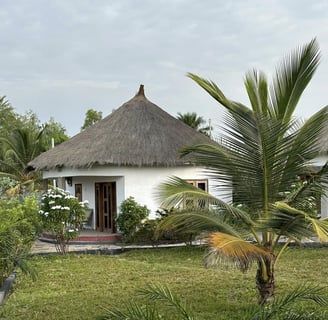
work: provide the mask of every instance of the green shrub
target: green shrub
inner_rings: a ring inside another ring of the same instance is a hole
[[[128,199],[124,200],[121,204],[120,208],[120,212],[116,220],[119,230],[123,235],[123,240],[127,242],[133,242],[137,231],[141,228],[143,224],[143,220],[147,218],[150,212],[148,208],[140,205],[135,201],[133,197],[129,197]]]
[[[156,218],[158,219],[146,219],[135,233],[133,240],[138,243],[156,245],[160,243],[162,239],[158,238],[155,233],[156,230],[160,219]]]
[[[1,200],[0,203],[0,280],[0,287],[3,282],[16,267],[20,268],[24,272],[34,276],[35,274],[34,270],[28,265],[28,256],[33,243],[40,231],[40,221],[38,213],[38,202],[37,197],[32,196],[21,199]]]
[[[187,244],[187,245],[191,245],[192,243],[195,239],[197,235],[197,234],[190,232],[184,231],[184,232],[177,230],[174,226],[170,229],[160,230],[156,227],[155,231],[154,229],[155,234],[155,238],[161,241],[179,242],[183,242]],[[170,210],[157,210],[157,215],[159,215],[157,225],[166,218],[172,214],[176,214],[177,210],[172,209]]]
[[[163,243],[179,243],[183,242],[189,245],[195,240],[196,234],[188,232],[180,232],[174,229],[170,230],[160,231],[159,233],[158,227],[162,220],[166,218],[169,215],[173,213],[173,211],[161,210],[156,210],[157,218],[153,219],[147,219],[143,221],[141,225],[136,232],[133,238],[133,241],[146,244],[157,245]]]

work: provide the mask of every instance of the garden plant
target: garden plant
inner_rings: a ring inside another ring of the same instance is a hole
[[[28,260],[32,244],[40,232],[40,221],[38,213],[38,200],[36,196],[30,196],[23,199],[2,199],[0,202],[0,282],[0,288],[3,282],[15,269],[19,269],[35,278],[36,274],[34,268],[30,265]]]
[[[144,303],[138,303],[132,300],[124,310],[118,308],[106,309],[106,315],[103,320],[121,320],[125,319],[134,320],[171,320],[175,319],[184,320],[195,320],[200,319],[195,316],[188,305],[183,301],[166,286],[160,285],[148,285],[147,287],[139,290],[138,295],[143,298]],[[322,288],[305,286],[304,285],[296,288],[292,291],[282,295],[272,303],[269,307],[264,305],[251,306],[244,312],[243,320],[320,320],[325,319],[326,313],[320,311],[316,313],[301,311],[295,307],[295,303],[302,301],[313,302],[324,307],[328,307],[328,299],[324,294]]]
[[[39,212],[44,230],[50,232],[54,238],[57,251],[63,254],[67,253],[69,249],[69,241],[70,241],[78,236],[82,223],[85,218],[85,211],[87,208],[87,201],[81,202],[75,197],[70,194],[69,192],[59,188],[48,189],[48,191],[42,195],[41,207]]]
[[[134,239],[138,230],[142,227],[143,223],[148,216],[150,212],[148,208],[137,203],[133,197],[129,197],[121,203],[120,212],[116,220],[119,230],[123,235],[123,240],[126,242],[132,242]]]
[[[328,107],[324,107],[305,121],[299,120],[293,115],[299,100],[317,68],[320,58],[318,42],[314,39],[285,57],[277,68],[270,87],[265,73],[255,70],[246,73],[245,86],[250,102],[250,107],[227,98],[215,83],[193,74],[188,75],[212,96],[225,110],[220,141],[215,144],[189,146],[182,150],[181,156],[188,155],[190,160],[195,164],[206,168],[209,176],[215,180],[215,187],[224,196],[233,196],[230,202],[194,187],[177,177],[171,177],[159,187],[159,194],[163,208],[182,207],[185,198],[194,199],[194,207],[170,216],[161,223],[160,230],[174,230],[203,233],[207,231],[206,237],[209,247],[209,253],[206,260],[207,266],[230,262],[242,271],[249,269],[253,261],[257,266],[256,281],[259,297],[259,303],[263,304],[273,300],[275,292],[275,265],[291,241],[301,242],[304,238],[317,237],[319,241],[326,241],[328,237],[328,219],[318,220],[317,201],[326,192],[328,168],[325,164],[315,171],[311,169],[315,159],[320,155],[321,148],[320,143],[327,126],[328,114]],[[207,205],[198,207],[198,203]]]

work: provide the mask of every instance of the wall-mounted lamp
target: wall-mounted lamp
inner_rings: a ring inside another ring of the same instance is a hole
[[[66,177],[65,179],[66,183],[70,186],[72,186],[72,177]]]

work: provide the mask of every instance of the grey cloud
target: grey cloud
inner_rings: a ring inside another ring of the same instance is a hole
[[[90,107],[101,109],[105,115],[133,96],[139,84],[144,83],[149,97],[174,115],[178,112],[195,111],[207,118],[215,118],[218,112],[215,103],[185,75],[190,71],[215,81],[222,87],[229,97],[247,103],[242,83],[244,74],[250,68],[259,68],[272,73],[274,66],[284,53],[317,35],[323,50],[328,51],[326,41],[328,33],[326,4],[324,0],[311,3],[303,1],[226,1],[209,0],[205,2],[197,0],[119,0],[115,1],[97,0],[60,0],[54,1],[32,0],[2,0],[0,11],[0,71],[1,95],[6,95],[20,112],[31,108],[44,119],[54,116],[57,121],[61,121],[71,134],[78,132],[83,122],[85,111]],[[323,87],[322,80],[327,74],[327,64],[323,61],[320,72],[314,83],[316,92]],[[317,105],[323,105],[324,95],[316,94]],[[310,103],[310,97],[305,96],[305,104]],[[327,58],[328,52],[323,52]]]

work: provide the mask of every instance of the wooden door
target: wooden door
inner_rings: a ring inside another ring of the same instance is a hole
[[[115,233],[116,231],[115,223],[116,213],[116,182],[106,182],[104,183],[95,183],[95,197],[96,197],[95,201],[96,205],[95,207],[96,215],[96,225],[97,231]]]

